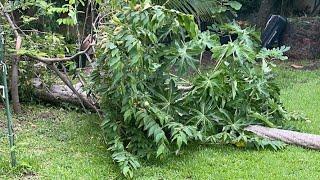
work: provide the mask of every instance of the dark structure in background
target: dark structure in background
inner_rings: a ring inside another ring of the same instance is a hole
[[[320,0],[256,0],[262,2],[257,5],[258,9],[259,10],[251,14],[243,17],[242,19],[248,20],[253,24],[255,24],[263,30],[268,19],[271,14],[279,14],[286,17],[288,21],[283,40],[283,45],[290,47],[290,50],[285,54],[292,60],[298,60],[307,59],[314,60],[320,58],[320,16],[319,18],[320,10]]]
[[[286,18],[279,15],[271,15],[268,20],[262,33],[261,39],[262,43],[262,47],[264,47],[268,49],[270,49],[274,47],[280,47],[282,44],[283,37],[287,26],[287,20]],[[220,41],[221,45],[226,44],[229,42],[235,41],[237,39],[238,35],[239,34],[222,34],[224,35],[220,35]],[[200,30],[203,32],[204,31],[209,30],[215,33],[219,33],[209,28],[213,23],[207,22],[201,22],[200,26]]]
[[[220,37],[220,41],[221,45],[226,44],[228,44],[228,42],[233,41],[234,41],[238,38],[238,34],[224,34],[219,36]],[[213,24],[214,23],[210,22],[201,21],[200,24],[200,28],[201,32],[207,31],[208,30],[215,33],[219,33],[215,30],[213,30],[207,27],[209,27],[213,25]]]
[[[262,33],[261,39],[262,43],[262,47],[269,49],[273,48],[274,46],[279,47],[282,45],[283,36],[287,26],[287,19],[281,16],[277,15],[271,15]]]
[[[231,34],[229,35],[224,35],[220,36],[220,41],[221,45],[228,44],[228,42],[230,42],[234,41],[238,38],[238,34]]]

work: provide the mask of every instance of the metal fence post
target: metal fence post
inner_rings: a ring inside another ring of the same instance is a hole
[[[3,97],[5,101],[5,105],[7,120],[8,135],[9,141],[10,152],[11,160],[11,164],[13,167],[16,166],[16,159],[14,146],[14,134],[13,129],[12,116],[10,108],[9,97],[8,93],[7,76],[7,67],[4,61],[4,41],[3,32],[1,26],[0,27],[0,64],[2,67],[2,72],[3,88],[3,92],[2,97]]]

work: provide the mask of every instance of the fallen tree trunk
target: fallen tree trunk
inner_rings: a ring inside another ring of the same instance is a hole
[[[92,108],[92,105],[96,105],[97,103],[88,98],[86,93],[82,90],[82,84],[80,83],[75,84],[74,87],[78,93],[77,95],[66,85],[53,85],[49,88],[45,88],[42,83],[39,79],[34,79],[35,96],[40,99],[51,103],[60,104],[63,102],[72,104],[78,106],[84,106],[89,109],[93,111],[97,111],[97,108]],[[248,126],[245,130],[253,133],[261,137],[266,138],[273,140],[279,140],[289,144],[301,146],[309,148],[314,149],[320,150],[320,135],[309,134],[292,131],[266,127],[257,125],[251,125],[253,126]],[[79,95],[86,99],[82,104],[79,100]],[[89,101],[91,103],[85,103]]]
[[[255,134],[261,137],[270,139],[275,140],[279,140],[289,144],[296,145],[319,150],[320,148],[320,135],[318,135],[303,133],[292,131],[266,127],[255,125],[251,126],[250,126],[245,129],[246,130]]]
[[[81,82],[74,85],[74,89],[78,92],[78,96],[66,85],[53,85],[50,87],[45,87],[39,79],[34,79],[35,95],[38,98],[44,101],[56,104],[67,103],[69,103],[80,107],[83,106],[88,109],[93,111],[97,111],[98,106],[95,104],[98,104],[97,103],[90,99],[84,91],[83,91]],[[79,94],[84,100],[85,101],[79,101]],[[93,105],[96,105],[96,107],[93,107]]]

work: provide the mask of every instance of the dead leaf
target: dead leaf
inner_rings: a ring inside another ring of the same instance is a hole
[[[305,66],[293,64],[290,66],[296,69],[303,69],[304,67]]]

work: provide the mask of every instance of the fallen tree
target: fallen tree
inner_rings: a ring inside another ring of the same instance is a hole
[[[257,147],[269,146],[275,149],[280,149],[284,147],[284,143],[274,140],[279,135],[269,138],[273,134],[262,133],[255,129],[248,129],[248,125],[281,126],[285,120],[290,120],[289,114],[285,109],[280,99],[280,90],[273,80],[271,69],[274,60],[286,60],[283,54],[288,48],[268,49],[259,49],[255,31],[250,28],[242,29],[237,23],[230,23],[226,25],[216,24],[221,34],[232,32],[238,34],[237,40],[231,40],[226,44],[221,44],[218,33],[200,32],[192,16],[158,6],[153,6],[147,0],[144,4],[123,1],[119,6],[114,8],[109,17],[103,17],[104,21],[99,28],[99,57],[91,75],[93,87],[92,91],[98,95],[103,112],[102,128],[114,161],[118,163],[124,175],[132,177],[134,170],[141,166],[137,158],[163,157],[170,154],[179,154],[182,147],[193,143],[215,143],[248,146],[253,144]],[[36,82],[36,92],[39,98],[56,103],[67,102],[92,109],[100,114],[97,103],[91,100],[82,89],[80,84],[73,84],[67,75],[59,70],[55,64],[73,60],[82,55],[90,57],[87,53],[90,47],[71,56],[60,58],[55,54],[40,57],[39,53],[30,53],[28,48],[22,55],[32,62],[42,62],[60,78],[65,85],[42,86]],[[199,67],[199,58],[203,51],[208,48],[212,51],[215,62],[211,71],[205,72]],[[195,72],[194,77],[188,79],[190,70]],[[239,7],[234,2],[230,1],[233,7]],[[131,3],[125,8],[121,7],[127,3]]]
[[[91,109],[95,109],[98,114],[99,112],[96,106],[86,99],[85,96],[77,92],[68,76],[58,70],[55,64],[64,62],[73,61],[78,58],[81,59],[81,56],[86,56],[84,57],[90,58],[90,54],[94,53],[93,45],[95,44],[94,39],[89,33],[90,41],[86,37],[85,43],[81,43],[85,35],[86,27],[83,27],[82,37],[79,32],[78,35],[78,41],[79,51],[73,55],[68,57],[42,57],[42,52],[38,51],[33,51],[32,48],[28,49],[23,49],[22,44],[22,39],[29,40],[28,42],[24,42],[24,46],[29,46],[25,44],[35,44],[39,45],[32,40],[32,33],[36,33],[38,38],[40,35],[46,35],[50,34],[52,36],[54,35],[37,29],[25,30],[21,29],[22,25],[16,23],[14,13],[12,9],[11,5],[6,2],[0,2],[0,12],[3,16],[0,20],[4,20],[10,29],[15,41],[15,49],[11,49],[7,51],[13,51],[13,59],[11,62],[11,93],[13,105],[14,112],[18,114],[21,112],[21,108],[19,98],[19,67],[19,62],[26,59],[30,61],[42,62],[57,75],[74,94],[78,99],[79,103],[84,107],[87,106]],[[62,21],[58,24],[71,25],[75,25],[77,32],[81,31],[79,30],[79,21],[76,19],[66,19],[70,21]],[[89,16],[91,17],[92,25],[93,26],[89,28],[95,28],[95,24],[99,18],[94,20],[95,16],[95,12],[89,12],[89,8],[85,14],[85,20],[87,21]],[[42,3],[47,5],[45,12],[50,11],[57,13],[61,13],[61,11],[55,11],[60,8],[55,7],[53,3],[45,4],[48,2],[42,1]],[[40,3],[38,2],[27,2],[25,9],[31,8],[37,5],[33,3]],[[95,6],[95,2],[90,1],[87,5],[87,8]],[[73,2],[69,2],[71,6],[78,6]],[[16,21],[23,24],[23,21]],[[52,49],[47,49],[47,51],[52,51]],[[69,10],[67,9],[62,11],[65,12]],[[43,50],[44,47],[38,47]],[[47,16],[51,15],[49,14],[44,14]],[[30,32],[30,34],[26,34],[26,32]],[[53,40],[57,42],[57,39]],[[9,40],[10,35],[8,35]],[[58,37],[54,37],[53,39]]]
[[[279,140],[289,144],[296,145],[309,148],[314,149],[320,150],[320,135],[317,135],[304,133],[292,131],[279,129],[275,128],[270,128],[262,126],[255,125],[253,126],[248,126],[245,130],[253,133],[261,137],[266,138],[273,140]]]
[[[83,107],[92,111],[97,111],[97,106],[98,108],[97,102],[91,98],[90,97],[83,89],[83,84],[81,83],[80,82],[74,85],[74,90],[76,90],[77,94],[66,85],[52,85],[51,87],[47,87],[47,85],[43,84],[40,79],[35,79],[33,80],[34,90],[35,88],[34,94],[38,99],[43,101],[55,104],[68,103],[69,103],[76,106]],[[83,103],[82,104],[79,100],[79,95],[83,99]],[[91,106],[94,105],[95,107]]]
[[[263,138],[267,138],[273,140],[279,140],[289,144],[300,146],[313,149],[320,149],[320,135],[317,135],[287,130],[280,129],[276,128],[269,128],[264,126],[255,125],[249,126],[245,128],[245,130],[253,133]],[[86,103],[82,104],[80,103],[78,98],[68,86],[64,85],[53,85],[50,87],[45,87],[39,79],[35,79],[34,82],[35,92],[35,96],[41,100],[56,104],[61,104],[61,102],[69,103],[80,107],[84,106],[88,109],[93,111],[97,110],[91,107],[91,105]],[[89,103],[90,101],[94,104],[97,103],[86,97],[88,93],[84,93],[81,82],[74,85],[74,86],[78,93],[86,99]],[[189,90],[193,88],[188,87],[182,87],[178,89],[185,90]]]
[[[76,58],[82,55],[86,55],[89,50],[92,51],[94,41],[86,46],[84,50],[78,52],[72,56],[69,57],[53,58],[42,57],[36,56],[27,52],[22,55],[29,57],[28,60],[35,61],[43,63],[50,69],[64,82],[66,87],[62,86],[55,86],[52,93],[47,94],[46,91],[39,90],[37,87],[37,93],[39,97],[44,98],[46,97],[47,100],[55,101],[58,99],[60,99],[73,104],[77,104],[75,98],[76,97],[79,104],[83,107],[87,107],[90,109],[94,109],[100,116],[100,112],[95,104],[87,99],[85,95],[80,93],[74,86],[68,76],[61,72],[57,67],[55,63],[62,62],[72,61]],[[19,67],[17,63],[21,60],[16,58],[13,60],[12,71],[12,83],[13,102],[14,106],[20,107],[18,92],[18,83],[19,79],[18,70]],[[18,53],[21,45],[21,40],[20,40],[22,36],[17,29],[19,29],[18,27],[12,19],[11,15],[5,11],[4,6],[0,3],[1,12],[6,18],[17,40],[16,54],[15,57],[20,57]],[[16,113],[19,113],[21,110],[21,108],[14,108]],[[72,92],[67,92],[70,90]]]
[[[284,47],[270,50],[257,48],[258,43],[255,32],[249,28],[243,29],[236,23],[218,26],[224,33],[233,32],[238,34],[238,39],[221,45],[218,33],[200,32],[192,17],[181,13],[146,3],[142,5],[129,6],[114,13],[111,20],[100,27],[99,41],[97,45],[101,53],[91,74],[94,93],[101,97],[100,101],[105,116],[102,123],[102,127],[113,158],[119,165],[123,173],[128,176],[132,176],[135,169],[140,166],[138,158],[161,157],[174,153],[178,154],[183,146],[188,146],[190,142],[207,143],[230,144],[245,147],[254,146],[258,148],[272,147],[279,150],[285,146],[283,142],[262,138],[245,130],[248,125],[281,126],[292,116],[284,108],[280,98],[280,90],[274,80],[271,68],[273,60],[283,60],[288,59],[282,55],[288,48]],[[203,71],[200,67],[199,58],[205,49],[210,49],[214,63],[213,67],[208,71]],[[160,13],[162,18],[145,19],[145,13],[154,18]],[[167,42],[161,40],[168,38],[168,30],[173,41]],[[149,34],[137,33],[131,29],[138,29]],[[191,79],[190,72],[194,72]]]

